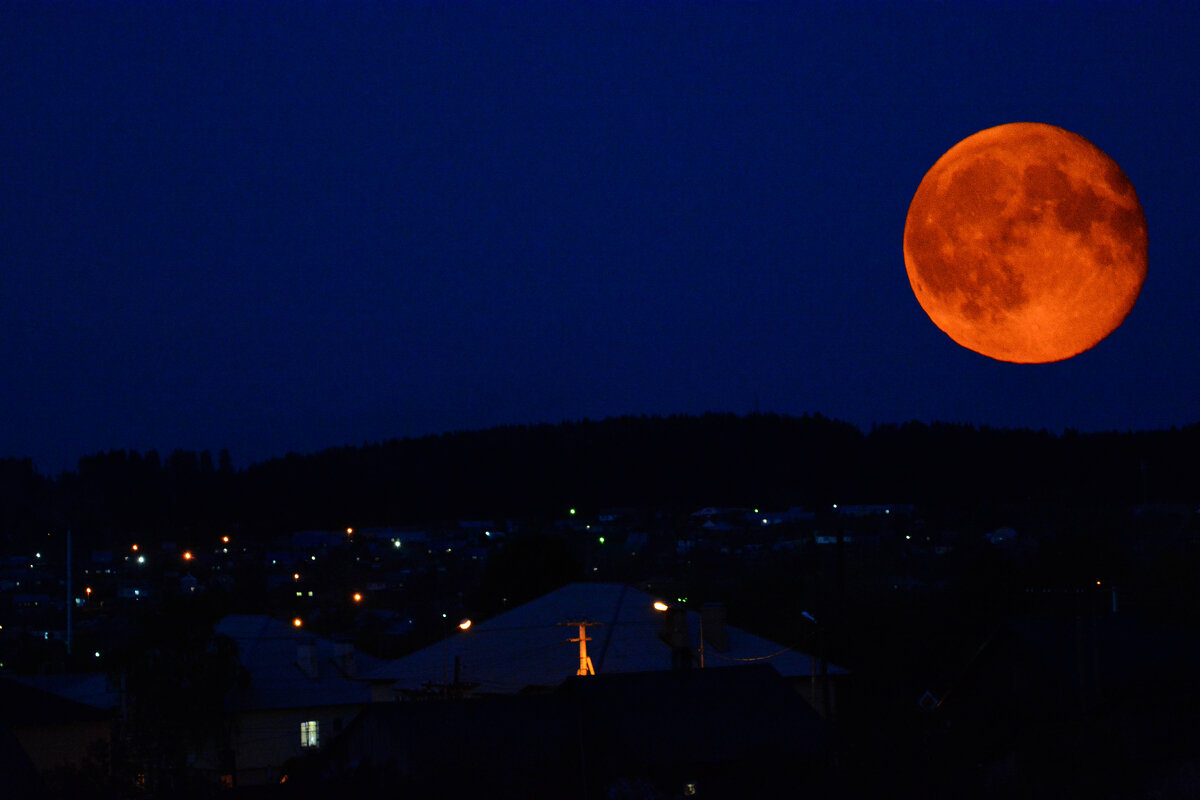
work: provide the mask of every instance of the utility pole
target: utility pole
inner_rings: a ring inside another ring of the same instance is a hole
[[[580,661],[578,670],[576,674],[580,676],[595,675],[595,671],[587,651],[587,642],[592,640],[586,633],[586,628],[604,624],[597,622],[583,621],[560,622],[558,626],[578,626],[579,634],[578,638],[572,638],[567,641],[579,643],[579,657]]]

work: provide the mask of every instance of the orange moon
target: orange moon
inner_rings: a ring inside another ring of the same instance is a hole
[[[1058,127],[1037,123],[1013,123],[983,130],[959,142],[940,158],[923,178],[909,207],[902,245],[909,281],[919,303],[934,323],[958,344],[996,360],[1020,363],[1043,363],[1067,359],[1088,350],[1120,326],[1136,302],[1146,277],[1148,237],[1145,216],[1131,181],[1111,158],[1083,137]]]

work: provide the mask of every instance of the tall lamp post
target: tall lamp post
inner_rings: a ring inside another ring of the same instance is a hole
[[[460,676],[460,659],[456,653],[454,660],[453,684],[450,681],[448,651],[447,647],[451,636],[448,632],[442,639],[443,673],[442,691],[448,695],[453,691],[457,692]],[[472,619],[464,618],[457,623],[458,630],[467,631],[472,625]],[[443,619],[448,619],[447,613],[442,613]]]
[[[821,705],[826,718],[830,718],[831,710],[827,663],[825,657],[825,635],[824,628],[812,614],[804,610],[800,615],[815,626],[817,637],[817,664],[815,669],[810,655],[810,692],[814,708],[817,702],[817,673],[819,669],[821,676]]]
[[[669,633],[673,638],[677,632],[686,644],[687,638],[687,610],[680,605],[672,605],[661,600],[653,602],[653,609],[660,613],[668,614],[668,624],[671,624],[670,612],[675,611],[679,616],[682,626],[682,631],[670,630]],[[702,613],[699,617],[699,649],[698,649],[700,668],[705,668],[704,630]],[[678,644],[674,641],[668,642],[674,651],[684,647],[690,650],[690,645]]]

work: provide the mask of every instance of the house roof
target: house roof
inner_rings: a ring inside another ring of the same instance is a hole
[[[596,674],[645,672],[671,669],[672,649],[660,638],[664,617],[652,608],[656,597],[626,585],[607,583],[573,583],[379,668],[369,676],[372,681],[390,681],[396,691],[418,691],[430,683],[447,683],[453,678],[456,657],[459,663],[459,680],[475,686],[478,693],[499,694],[515,693],[530,687],[555,687],[579,670],[579,646],[570,640],[579,636],[578,626],[566,624],[587,621],[601,624],[586,628],[589,640],[587,650]],[[706,645],[706,667],[718,667],[759,662],[771,664],[782,676],[790,678],[812,675],[815,661],[805,654],[731,626],[727,626],[728,649],[722,653]],[[688,611],[686,616],[693,652],[700,642],[700,613]],[[845,671],[831,665],[828,672],[834,674]]]
[[[119,692],[109,687],[107,675],[99,673],[74,673],[61,675],[11,676],[11,680],[36,689],[99,709],[110,710],[116,708],[120,701]]]
[[[596,675],[592,677],[569,677],[553,691],[543,694],[483,697],[469,700],[371,704],[320,754],[322,773],[332,777],[331,785],[344,785],[363,764],[385,768],[373,776],[389,789],[401,785],[445,796],[542,797],[571,794],[562,787],[578,787],[584,775],[593,787],[613,786],[622,778],[641,775],[727,776],[744,790],[752,772],[769,763],[785,769],[792,790],[799,774],[810,787],[827,746],[828,727],[802,698],[770,665],[755,664],[733,668]],[[712,796],[736,796],[717,790]]]
[[[0,722],[16,727],[68,724],[84,722],[109,721],[112,715],[108,711],[40,689],[12,679],[0,678]]]
[[[228,615],[215,626],[215,632],[229,637],[237,644],[240,663],[250,676],[250,686],[236,698],[240,709],[298,708],[370,702],[370,686],[361,677],[379,668],[384,662],[353,649],[354,669],[350,672],[336,642],[296,628],[291,624],[263,615]],[[300,664],[301,646],[310,646],[315,675],[308,672]]]

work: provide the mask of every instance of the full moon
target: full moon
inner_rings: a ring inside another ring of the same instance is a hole
[[[1111,158],[1082,136],[1048,124],[1012,123],[984,130],[962,140],[939,158],[922,180],[909,208],[904,232],[903,251],[909,281],[919,303],[934,323],[958,344],[996,360],[1020,363],[1042,363],[1064,360],[1090,349],[1121,325],[1137,300],[1146,276],[1148,239],[1145,217],[1131,181]]]

